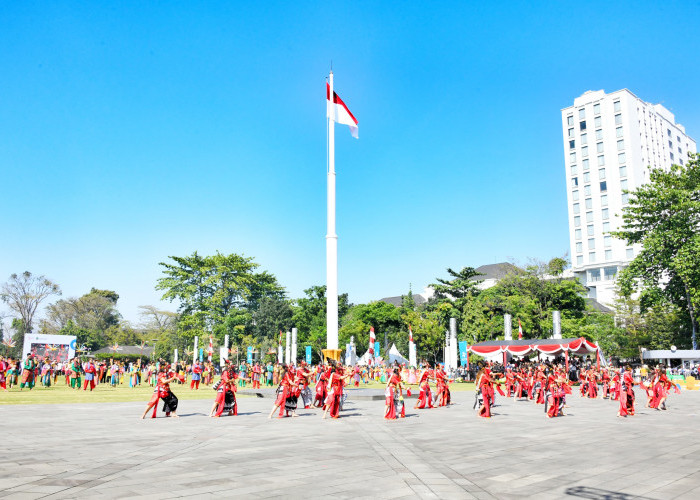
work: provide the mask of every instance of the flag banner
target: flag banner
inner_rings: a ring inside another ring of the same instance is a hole
[[[523,337],[523,331],[521,321],[518,319],[519,330],[518,334],[518,338],[520,341]]]
[[[409,342],[412,343],[413,343],[413,333],[411,328],[409,325]]]
[[[357,120],[336,92],[333,92],[333,101],[331,104],[330,91],[330,86],[327,82],[327,117],[340,124],[348,125],[351,133],[354,138],[358,138],[358,122]]]
[[[247,349],[247,362],[248,364],[252,364],[253,360],[253,348],[252,346],[248,346]]]
[[[203,362],[204,356],[204,350],[205,349],[201,348],[199,350],[199,356],[200,362]]]
[[[378,357],[380,357],[380,342],[375,342],[374,347],[375,358]]]
[[[468,353],[467,342],[465,341],[459,341],[460,362],[462,366],[466,366],[468,362],[467,359]]]
[[[310,346],[306,346],[305,349],[305,353],[306,363],[311,364],[312,362],[312,347]]]

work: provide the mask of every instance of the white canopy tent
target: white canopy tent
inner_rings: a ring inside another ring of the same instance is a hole
[[[388,355],[388,360],[390,364],[397,362],[400,364],[404,364],[408,365],[409,361],[400,353],[393,343],[392,346],[389,350]]]

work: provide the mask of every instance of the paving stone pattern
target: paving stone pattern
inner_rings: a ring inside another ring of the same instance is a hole
[[[386,422],[381,418],[384,402],[350,398],[340,420],[322,420],[318,410],[300,410],[300,418],[267,420],[272,402],[271,398],[241,397],[238,417],[207,418],[212,401],[180,401],[180,419],[138,420],[145,403],[1,406],[2,442],[0,461],[0,498],[174,498],[179,497],[308,498],[530,498],[649,499],[700,498],[700,392],[688,392],[670,397],[670,410],[662,412],[640,408],[635,418],[616,418],[617,403],[569,396],[568,416],[546,420],[542,406],[498,397],[493,419],[478,419],[472,409],[473,392],[454,392],[454,406],[431,410],[409,410],[405,420]]]

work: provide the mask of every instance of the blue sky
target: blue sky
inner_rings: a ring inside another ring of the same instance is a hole
[[[66,296],[80,296],[94,286],[119,292],[124,318],[137,322],[137,305],[160,304],[154,285],[167,256],[214,252],[246,254],[277,276],[292,298],[325,281],[325,79],[332,59],[337,91],[359,120],[360,140],[352,139],[346,127],[336,127],[340,288],[355,303],[420,290],[451,267],[473,266],[507,260],[546,259],[566,253],[568,241],[560,111],[586,90],[628,88],[645,101],[664,103],[695,139],[700,137],[698,5],[694,2],[352,2],[11,2],[0,9],[0,235],[0,281],[26,269],[59,282]]]

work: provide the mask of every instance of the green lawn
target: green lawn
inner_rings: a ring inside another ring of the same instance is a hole
[[[37,386],[31,391],[25,389],[20,391],[18,387],[14,387],[7,392],[0,391],[0,405],[21,404],[97,403],[110,402],[148,401],[152,396],[153,388],[143,385],[135,388],[131,388],[124,384],[113,388],[108,384],[99,384],[94,391],[72,390],[64,384],[62,379],[58,379],[58,385],[47,388]],[[189,385],[170,384],[174,392],[180,400],[213,399],[215,394],[211,387],[201,385],[198,391],[189,390]],[[450,385],[451,391],[468,391],[474,389],[474,383],[454,383]],[[383,390],[386,384],[378,382],[371,382],[367,384],[360,384],[360,388],[365,388]],[[417,385],[410,385],[411,391],[417,394],[419,390]],[[353,390],[355,386],[349,386],[348,389]],[[246,397],[242,393],[240,397]]]
[[[47,388],[36,386],[30,391],[26,389],[20,391],[17,386],[6,392],[0,390],[0,405],[7,404],[41,404],[110,402],[147,401],[151,398],[154,389],[148,385],[131,388],[126,384],[113,388],[108,384],[99,384],[94,391],[73,390],[68,387],[59,378],[58,385]],[[191,391],[188,385],[171,384],[171,388],[178,398],[183,400],[202,399],[213,399],[215,394],[211,387],[201,386],[198,391]]]

